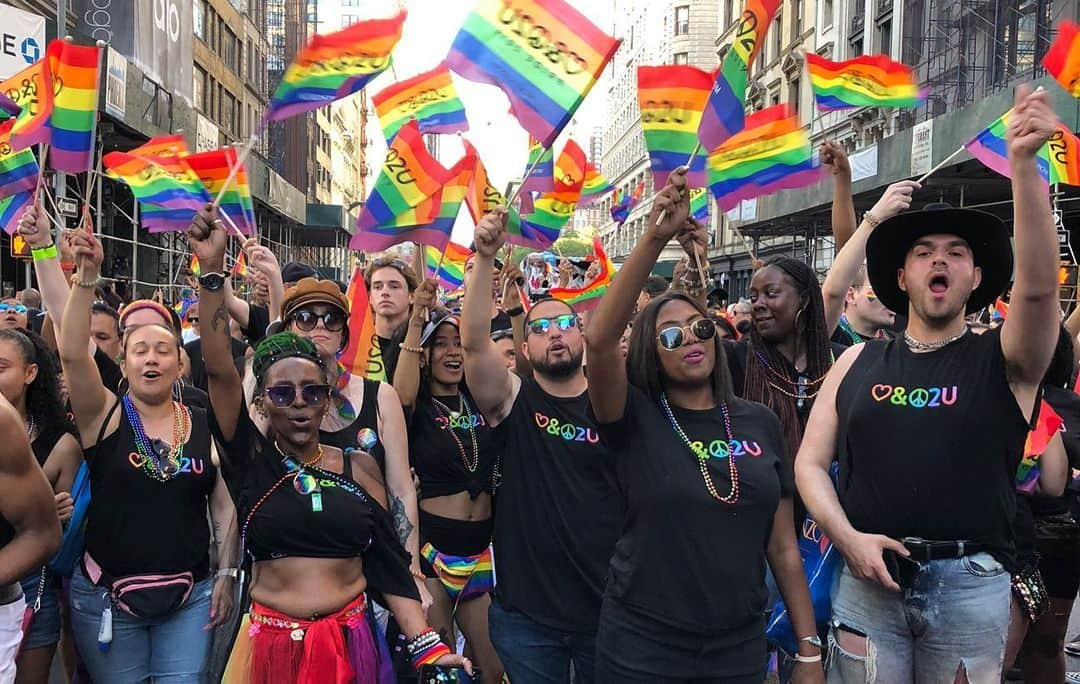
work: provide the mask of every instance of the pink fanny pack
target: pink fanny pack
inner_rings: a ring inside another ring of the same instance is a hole
[[[83,555],[83,566],[87,576],[94,585],[106,587],[113,602],[123,611],[137,618],[157,618],[170,614],[183,606],[191,593],[194,583],[193,573],[189,571],[180,573],[130,575],[119,577],[111,577],[87,554]]]

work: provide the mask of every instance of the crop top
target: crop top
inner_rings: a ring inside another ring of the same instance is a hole
[[[315,467],[304,467],[304,471],[316,476],[319,484],[318,496],[300,493],[285,466],[284,459],[272,440],[261,434],[250,418],[246,406],[241,409],[233,440],[225,440],[217,421],[211,412],[211,429],[228,455],[222,463],[223,477],[234,501],[245,551],[255,562],[290,557],[321,558],[363,557],[365,576],[370,587],[377,592],[413,598],[419,597],[409,569],[409,555],[398,542],[386,512],[359,484],[345,476]]]
[[[466,490],[473,500],[483,493],[493,493],[493,475],[498,448],[492,432],[467,392],[463,396],[464,406],[460,405],[457,397],[422,398],[418,401],[409,425],[410,464],[415,470],[420,482],[418,496],[420,500],[452,495]],[[476,441],[475,452],[473,442],[474,435]]]

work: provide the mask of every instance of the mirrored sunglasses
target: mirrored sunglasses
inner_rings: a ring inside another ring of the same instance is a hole
[[[562,332],[566,332],[577,326],[578,318],[576,314],[564,314],[555,317],[539,318],[529,321],[527,325],[529,333],[534,334],[547,334],[553,324]]]
[[[661,329],[657,334],[658,343],[666,350],[674,351],[686,344],[686,338],[685,331],[689,331],[697,341],[705,341],[713,338],[716,332],[716,325],[711,319],[701,318],[686,326],[672,326]]]

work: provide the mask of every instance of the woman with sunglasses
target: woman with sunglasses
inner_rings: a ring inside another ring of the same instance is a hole
[[[393,386],[353,375],[336,357],[348,344],[348,301],[333,281],[304,278],[286,290],[283,305],[283,329],[311,340],[328,370],[328,380],[331,386],[332,409],[322,418],[320,438],[323,443],[337,447],[350,456],[346,467],[391,515],[399,540],[411,554],[414,578],[426,609],[432,601],[424,583],[419,560],[418,516],[415,487],[409,467],[407,433],[401,405]]]
[[[454,623],[461,629],[487,681],[501,682],[504,669],[490,641],[487,618],[494,578],[490,545],[493,531],[492,498],[496,482],[497,452],[490,430],[465,384],[459,317],[437,310],[437,282],[427,279],[415,291],[412,315],[394,376],[395,386],[409,419],[410,462],[419,480],[419,513],[421,548],[421,566],[434,601],[428,617],[447,645],[455,644]]]
[[[77,471],[82,461],[82,450],[74,434],[74,427],[67,418],[59,393],[58,364],[42,339],[33,332],[15,329],[0,330],[0,392],[14,407],[25,426],[34,457],[54,489],[57,513],[62,523],[66,523],[72,514],[73,505],[70,492]],[[60,635],[60,604],[61,578],[41,566],[22,579],[23,593],[29,606],[38,605],[28,631],[24,635],[17,666],[17,684],[48,681],[49,671]]]
[[[0,329],[28,329],[28,308],[13,297],[0,300]]]
[[[174,400],[172,390],[179,377],[180,341],[174,330],[156,321],[124,328],[121,365],[128,390],[119,397],[105,387],[90,353],[90,312],[103,258],[101,241],[83,228],[73,238],[77,270],[62,321],[59,350],[70,392],[71,409],[85,450],[93,495],[86,517],[85,554],[72,576],[70,613],[76,646],[94,682],[133,682],[168,677],[171,682],[200,682],[205,675],[211,630],[227,620],[232,608],[235,569],[210,569],[211,518],[220,560],[236,557],[236,513],[214,458],[207,413]]]
[[[635,300],[667,242],[676,237],[689,254],[705,252],[705,229],[690,219],[684,172],[676,172],[654,203],[646,234],[637,244],[593,316],[586,338],[589,358],[589,399],[603,437],[611,442],[613,471],[625,500],[625,517],[610,568],[597,637],[597,681],[633,682],[701,679],[729,682],[760,682],[765,661],[766,561],[775,574],[800,642],[793,682],[824,682],[821,653],[801,558],[792,525],[793,476],[779,422],[767,408],[735,397],[714,324],[699,303],[677,291],[652,300],[636,318],[627,363],[618,351],[618,341],[634,311]]]
[[[406,635],[414,664],[471,665],[448,650],[425,622],[405,551],[398,541],[384,512],[347,473],[348,456],[340,449],[320,442],[319,427],[331,407],[328,369],[312,341],[287,332],[271,335],[256,347],[252,366],[256,383],[254,405],[266,422],[265,433],[253,424],[245,405],[240,377],[230,359],[223,291],[203,287],[201,298],[210,323],[202,330],[215,433],[227,447],[222,466],[237,504],[245,553],[252,557],[250,681],[257,683],[393,682],[386,660],[379,655],[366,616],[368,594],[382,595]],[[223,269],[226,234],[215,222],[216,210],[210,207],[199,212],[188,230],[188,240],[207,271]]]

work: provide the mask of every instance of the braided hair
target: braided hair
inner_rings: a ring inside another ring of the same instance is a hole
[[[833,361],[824,310],[823,296],[814,271],[802,261],[786,256],[779,256],[768,259],[761,268],[775,267],[784,273],[792,282],[802,302],[801,307],[795,318],[795,342],[796,358],[800,350],[805,350],[808,401],[812,401]],[[780,371],[787,377],[786,367],[793,362],[786,359],[776,346],[765,342],[761,337],[756,326],[752,326],[749,335],[749,344],[743,390],[743,398],[765,404],[778,415],[787,441],[790,455],[793,459],[802,440],[803,428],[796,399],[777,389],[797,380],[797,378],[777,381],[769,376]]]
[[[0,330],[0,340],[12,342],[17,349],[25,364],[36,364],[38,368],[37,374],[33,381],[27,386],[25,399],[27,418],[33,420],[38,430],[38,436],[48,442],[53,441],[66,431],[77,437],[76,428],[66,414],[64,404],[60,397],[59,364],[40,336],[32,331],[19,329]]]
[[[260,393],[264,388],[264,384],[267,372],[272,365],[285,358],[300,358],[309,360],[318,365],[322,371],[325,377],[327,369],[314,344],[311,340],[289,332],[280,332],[265,338],[255,347],[252,359],[252,369],[257,382],[257,388],[256,393]]]

